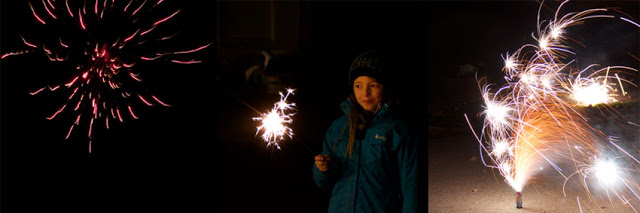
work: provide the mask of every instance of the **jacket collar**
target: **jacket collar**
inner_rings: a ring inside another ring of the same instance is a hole
[[[388,117],[390,115],[389,112],[389,108],[388,104],[382,104],[376,113],[373,119],[373,121]],[[353,104],[351,100],[349,99],[347,99],[340,104],[340,106],[344,114],[347,115],[350,113],[351,107],[353,107]]]

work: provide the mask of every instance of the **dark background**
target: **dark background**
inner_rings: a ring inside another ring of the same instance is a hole
[[[414,118],[414,122],[421,131],[421,204],[426,210],[426,138],[446,134],[458,134],[446,130],[465,125],[462,113],[473,115],[482,110],[474,75],[488,75],[489,81],[502,84],[502,54],[512,52],[525,43],[531,43],[539,4],[533,1],[371,2],[229,2],[189,3],[176,1],[164,6],[183,9],[166,27],[180,31],[175,43],[168,43],[168,48],[183,50],[214,42],[212,46],[192,56],[204,62],[196,65],[182,65],[162,62],[139,64],[146,88],[173,107],[136,107],[137,120],[129,119],[123,123],[113,122],[109,131],[98,125],[94,126],[91,155],[88,151],[87,124],[76,127],[69,140],[64,140],[73,119],[70,115],[46,120],[63,102],[67,95],[47,91],[33,97],[27,93],[70,76],[58,75],[68,67],[50,62],[41,52],[9,57],[0,61],[1,163],[1,207],[3,212],[42,210],[86,211],[95,209],[153,211],[163,210],[185,212],[198,210],[232,212],[326,212],[330,194],[315,187],[312,177],[313,156],[322,151],[321,141],[330,123],[342,114],[338,106],[348,94],[347,68],[358,51],[367,48],[384,48],[392,55],[395,63],[393,88],[398,89],[398,107]],[[251,107],[261,111],[267,111],[279,97],[277,93],[287,87],[296,88],[296,94],[289,98],[299,108],[292,125],[295,135],[281,144],[281,150],[266,146],[255,133],[258,123],[250,119],[259,115]],[[25,48],[19,36],[46,36],[45,32],[61,32],[39,24],[33,17],[26,1],[2,1],[1,6],[1,54]],[[581,1],[567,4],[568,11],[603,6],[621,6],[628,15],[638,18],[637,2]],[[637,68],[638,62],[630,59],[626,52],[638,53],[638,44],[602,39],[602,48],[618,48],[624,57],[611,57]],[[610,37],[604,27],[596,32],[584,32],[598,39]],[[262,66],[261,49],[273,55],[267,67]],[[252,66],[259,70],[247,81],[244,72]],[[552,9],[558,2],[549,2]],[[548,14],[555,11],[542,8]]]
[[[75,65],[67,63],[52,63],[41,51],[7,58],[1,61],[1,164],[1,212],[24,212],[53,211],[88,212],[96,210],[120,211],[161,211],[187,212],[212,208],[216,191],[214,187],[217,173],[214,168],[214,153],[217,146],[214,131],[214,102],[209,94],[214,90],[213,71],[214,51],[210,48],[196,54],[192,54],[192,58],[204,60],[201,64],[183,65],[161,61],[150,63],[138,62],[135,67],[144,80],[139,85],[173,107],[154,106],[149,108],[138,100],[131,100],[131,104],[140,120],[133,119],[123,110],[124,124],[110,119],[110,129],[106,130],[103,118],[93,126],[92,153],[88,153],[88,114],[84,115],[80,125],[75,127],[69,139],[65,138],[75,117],[67,111],[51,121],[46,119],[62,106],[68,95],[67,91],[44,92],[33,96],[28,93],[47,85],[54,85],[69,81],[74,75]],[[152,54],[166,49],[188,50],[213,42],[215,37],[214,22],[210,18],[211,11],[215,11],[215,2],[197,4],[174,1],[165,1],[162,6],[169,9],[148,13],[156,20],[166,17],[176,10],[182,8],[180,13],[156,29],[159,35],[169,35],[178,32],[173,42],[160,43],[147,50]],[[40,24],[33,16],[26,1],[3,1],[1,5],[2,53],[25,49],[20,35],[33,42],[42,39],[64,32],[59,28]],[[98,38],[121,33],[126,26],[116,21],[110,29],[96,29],[94,36]],[[32,2],[42,16],[49,18],[39,2]],[[87,1],[90,9],[94,1]],[[134,31],[125,31],[127,36]],[[69,61],[73,63],[84,63],[80,61]]]

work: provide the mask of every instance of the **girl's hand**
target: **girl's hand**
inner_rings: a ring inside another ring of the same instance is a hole
[[[315,158],[315,164],[319,171],[324,172],[328,170],[329,163],[331,160],[331,159],[328,155],[324,154],[326,155],[316,155]]]

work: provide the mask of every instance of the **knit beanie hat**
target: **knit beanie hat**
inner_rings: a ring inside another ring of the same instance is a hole
[[[361,76],[368,76],[376,79],[379,83],[384,85],[387,78],[385,72],[383,72],[386,66],[383,53],[378,50],[369,50],[363,52],[356,57],[353,61],[349,70],[349,84],[352,85],[357,78]]]

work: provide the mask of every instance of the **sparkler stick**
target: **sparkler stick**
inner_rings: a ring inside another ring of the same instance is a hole
[[[241,99],[236,96],[233,96],[234,98],[240,102],[254,111],[258,114],[262,114],[261,112]]]

